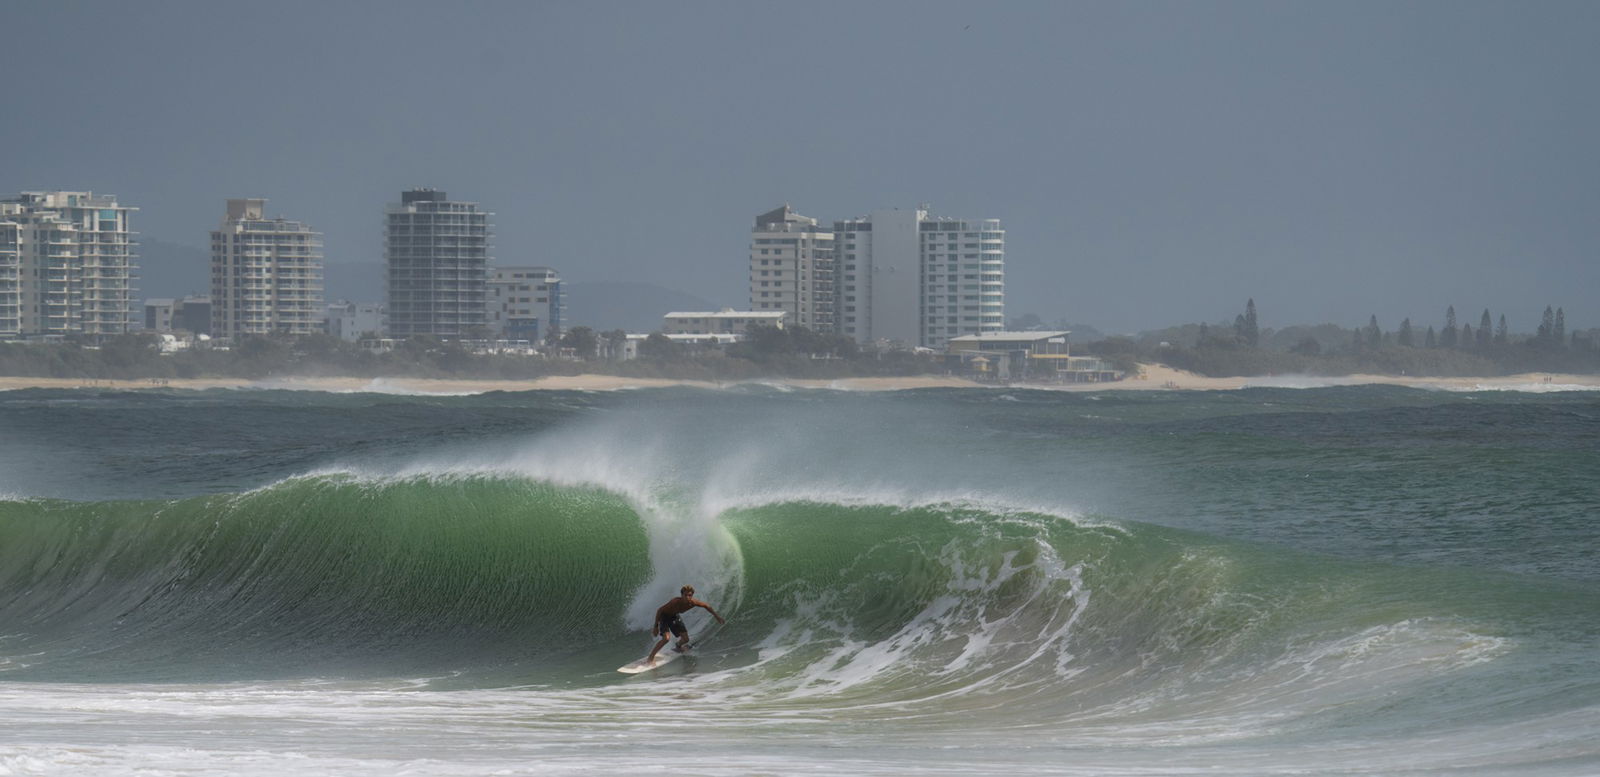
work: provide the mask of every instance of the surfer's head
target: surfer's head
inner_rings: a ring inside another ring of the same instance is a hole
[[[683,596],[692,596],[695,592],[695,588],[691,585],[685,585],[680,588],[680,594]]]

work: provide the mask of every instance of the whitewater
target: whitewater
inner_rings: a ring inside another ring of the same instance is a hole
[[[1600,768],[1600,391],[1440,391],[1384,386],[1261,387],[1218,392],[935,389],[870,393],[754,386],[718,390],[538,391],[441,396],[360,392],[35,389],[0,392],[0,775],[1070,774],[1590,775]],[[697,651],[655,672],[626,677],[613,670],[649,650],[651,613],[685,583],[730,619],[724,628],[690,615]]]

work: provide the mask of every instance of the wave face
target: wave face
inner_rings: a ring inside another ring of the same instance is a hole
[[[0,610],[6,612],[3,678],[28,681],[165,682],[255,681],[274,678],[448,675],[442,687],[492,687],[512,681],[573,689],[614,682],[607,670],[637,655],[648,611],[667,595],[651,584],[653,554],[717,558],[699,589],[735,618],[720,632],[691,619],[717,666],[704,685],[726,705],[800,710],[924,727],[982,719],[987,726],[1070,725],[1079,738],[1115,740],[1142,726],[1164,726],[1175,741],[1225,739],[1246,730],[1287,734],[1341,727],[1426,728],[1461,712],[1459,695],[1493,693],[1506,710],[1571,711],[1547,691],[1585,681],[1568,668],[1529,687],[1526,675],[1556,666],[1488,670],[1518,653],[1522,632],[1546,630],[1559,621],[1600,624],[1593,598],[1448,572],[1356,564],[1220,541],[1162,527],[1097,525],[1041,513],[970,504],[887,505],[804,500],[732,506],[718,514],[708,537],[685,532],[652,549],[647,515],[632,498],[592,487],[478,476],[369,481],[341,475],[300,478],[251,492],[162,502],[7,501],[0,516]]]
[[[296,723],[238,734],[247,752],[311,738],[312,762],[330,773],[389,774],[398,764],[369,754],[410,747],[418,765],[440,756],[411,744],[490,741],[548,758],[551,772],[638,771],[689,731],[729,758],[721,773],[794,772],[795,757],[857,773],[1039,773],[1182,772],[1202,763],[1234,773],[1275,774],[1327,763],[1360,772],[1589,774],[1600,761],[1600,600],[1594,597],[1599,405],[1586,395],[1476,395],[1351,387],[1184,396],[937,391],[880,396],[768,391],[635,393],[627,397],[548,393],[439,399],[270,392],[238,396],[18,394],[1,402],[0,503],[0,768],[70,762],[88,751],[117,764],[150,739],[172,743],[175,770],[198,749],[225,765],[233,756],[142,717],[323,721],[330,731],[404,732],[354,745]],[[684,582],[730,617],[721,629],[693,613],[696,653],[650,675],[624,679],[611,670],[647,650],[650,614]],[[126,743],[87,725],[78,741],[32,725],[62,709],[103,709]],[[210,469],[174,465],[149,446],[158,432],[199,443]],[[493,773],[516,764],[467,759],[449,773]],[[639,741],[599,753],[576,744],[615,734]]]
[[[488,479],[367,484],[337,477],[297,479],[252,492],[161,502],[139,501],[86,504],[44,500],[0,503],[0,608],[3,612],[14,676],[89,679],[225,679],[304,672],[369,673],[498,661],[540,650],[575,651],[617,638],[622,624],[591,615],[620,610],[650,571],[637,519],[625,499],[597,490]]]

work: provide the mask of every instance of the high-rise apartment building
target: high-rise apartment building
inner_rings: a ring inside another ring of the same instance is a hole
[[[565,308],[564,292],[559,274],[553,268],[533,266],[500,266],[491,268],[489,284],[489,328],[505,338],[540,342],[553,333],[561,333]]]
[[[24,225],[15,221],[4,221],[4,212],[0,210],[0,337],[15,337],[21,334],[21,278],[22,274],[21,261]]]
[[[384,249],[386,262],[388,327],[391,337],[402,338],[420,334],[457,338],[486,332],[491,235],[490,214],[480,209],[477,203],[449,201],[445,192],[429,189],[415,189],[401,193],[401,202],[386,208]]]
[[[28,192],[0,201],[0,336],[60,336],[78,334],[99,337],[127,333],[132,319],[137,264],[128,215],[136,209],[119,205],[115,197],[85,192]]]
[[[219,229],[211,233],[211,266],[212,334],[225,338],[273,333],[306,334],[323,331],[323,272],[322,235],[304,223],[280,218],[268,219],[263,214],[265,199],[228,199],[226,213]]]
[[[834,285],[834,234],[818,225],[817,220],[797,214],[787,204],[757,217],[752,232],[749,269],[750,311],[784,311],[789,322],[819,332],[835,332]]]
[[[912,210],[880,210],[860,218],[836,222],[833,228],[837,268],[838,331],[864,343],[883,341],[941,349],[950,337],[1004,330],[1004,231],[997,219],[971,220],[930,217],[925,206]]]

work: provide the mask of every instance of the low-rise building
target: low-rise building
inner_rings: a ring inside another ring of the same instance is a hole
[[[559,274],[553,268],[538,266],[499,266],[490,268],[488,287],[488,327],[504,338],[529,340],[537,343],[554,333],[558,334],[562,331],[565,308],[564,292]]]
[[[145,299],[144,306],[144,312],[143,329],[148,332],[157,333],[170,333],[173,329],[174,312],[176,308],[176,300],[168,298]]]
[[[198,335],[211,336],[212,302],[210,296],[187,296],[178,300],[174,308],[172,323],[174,330],[185,331]]]
[[[1069,331],[1000,331],[959,336],[948,339],[947,352],[962,369],[996,380],[1050,382],[1102,382],[1121,379],[1122,375],[1099,357],[1075,357],[1070,354]]]
[[[205,296],[190,296],[179,299],[155,298],[144,300],[143,330],[158,333],[178,332],[199,335],[210,335],[211,305],[210,298]]]
[[[325,324],[327,334],[348,342],[357,342],[364,336],[385,331],[385,310],[382,304],[373,302],[359,303],[341,300],[326,307]]]
[[[948,339],[947,352],[951,353],[1024,351],[1030,356],[1067,356],[1070,350],[1069,341],[1070,331],[1000,331],[956,336]]]
[[[727,334],[744,335],[750,325],[784,327],[788,315],[782,311],[736,311],[730,308],[725,308],[715,312],[670,312],[664,316],[662,332],[668,335],[684,334],[689,335]]]
[[[719,333],[717,334],[664,334],[665,338],[678,348],[676,352],[685,355],[721,355],[726,347],[740,341],[744,336],[740,334]],[[612,355],[614,359],[624,361],[635,359],[641,355],[641,346],[654,335],[629,333],[617,352]]]

